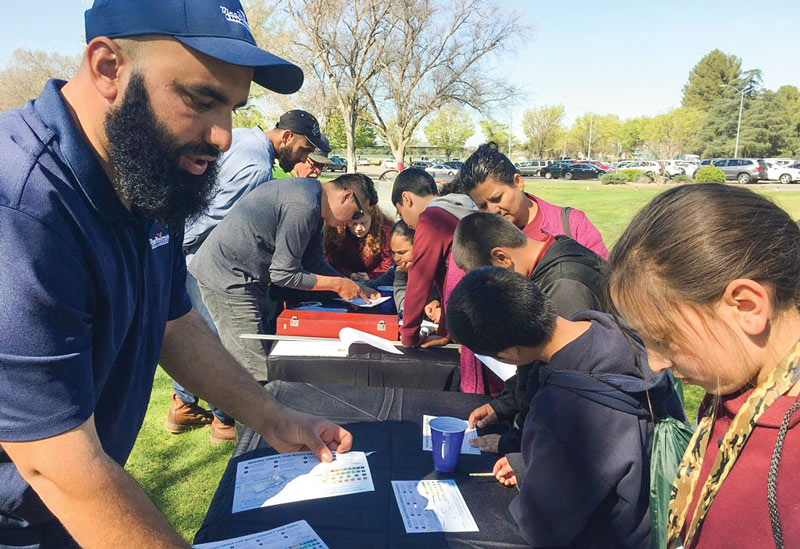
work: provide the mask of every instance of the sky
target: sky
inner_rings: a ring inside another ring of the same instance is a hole
[[[623,118],[658,115],[680,105],[683,86],[692,67],[707,53],[716,48],[741,58],[743,70],[762,69],[765,87],[773,90],[785,84],[800,86],[800,65],[797,44],[800,20],[800,1],[762,0],[756,4],[739,0],[660,0],[611,0],[607,2],[558,0],[503,0],[502,5],[519,13],[519,19],[531,29],[493,64],[520,92],[513,101],[496,106],[490,114],[498,121],[512,121],[515,135],[522,136],[521,121],[525,109],[546,105],[564,104],[568,124],[585,112],[617,115]],[[0,66],[4,66],[15,48],[24,48],[75,54],[83,50],[83,11],[91,4],[91,0],[30,0],[14,3],[13,16],[0,17]],[[479,143],[482,136],[476,134],[468,145]]]

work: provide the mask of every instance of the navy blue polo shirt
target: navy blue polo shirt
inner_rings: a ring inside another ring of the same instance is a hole
[[[64,82],[50,80],[39,97],[21,109],[0,114],[0,441],[30,441],[61,434],[84,423],[93,414],[102,448],[119,464],[125,464],[144,418],[167,321],[185,315],[192,307],[185,291],[185,265],[182,254],[182,234],[171,234],[165,226],[125,209],[59,92]],[[36,525],[53,519],[4,453],[0,453],[0,545],[35,538]]]

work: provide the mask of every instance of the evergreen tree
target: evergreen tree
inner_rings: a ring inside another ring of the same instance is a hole
[[[741,59],[733,55],[728,55],[719,50],[715,49],[702,58],[691,70],[687,84],[683,87],[683,95],[682,106],[706,112],[710,111],[716,102],[722,99],[729,99],[734,97],[737,93],[731,88],[722,85],[738,85],[741,75]]]

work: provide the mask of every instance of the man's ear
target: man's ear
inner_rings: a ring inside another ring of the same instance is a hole
[[[490,251],[490,255],[491,261],[493,266],[500,267],[505,269],[514,270],[514,263],[510,256],[505,248],[499,246],[494,248]]]
[[[411,194],[407,191],[403,191],[401,194],[402,204],[404,207],[409,208],[413,206],[413,199]]]
[[[287,145],[291,142],[294,136],[294,134],[291,130],[285,129],[284,129],[282,134],[280,140],[282,144]]]
[[[90,78],[98,93],[110,103],[114,102],[119,98],[127,83],[122,81],[129,79],[132,72],[132,62],[129,57],[125,56],[120,48],[113,40],[102,36],[94,39],[87,45],[84,61],[87,65]],[[126,70],[127,68],[127,79],[123,77]]]
[[[721,304],[740,326],[744,332],[751,336],[763,334],[767,327],[772,311],[770,294],[766,287],[752,279],[735,279],[728,284],[722,297]]]

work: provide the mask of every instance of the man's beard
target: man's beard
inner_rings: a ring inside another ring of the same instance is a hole
[[[219,149],[205,142],[188,143],[181,146],[156,116],[152,108],[142,75],[133,74],[121,105],[108,113],[105,120],[105,129],[109,144],[109,160],[116,177],[115,181],[118,191],[134,208],[150,218],[162,222],[172,230],[182,229],[185,222],[192,222],[206,211],[214,194],[218,168],[215,162],[210,162],[202,175],[193,175],[181,168],[179,162],[183,154],[218,157]]]
[[[302,159],[298,153],[294,153],[289,145],[283,145],[276,150],[275,157],[278,161],[280,168],[288,174],[294,169],[295,165],[302,161]]]

